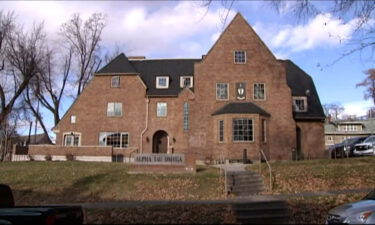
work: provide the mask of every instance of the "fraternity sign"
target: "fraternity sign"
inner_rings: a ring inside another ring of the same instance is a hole
[[[185,155],[183,154],[135,154],[134,161],[135,164],[154,165],[184,165],[185,163]]]

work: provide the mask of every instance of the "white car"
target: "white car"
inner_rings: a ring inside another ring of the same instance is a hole
[[[372,135],[365,139],[362,143],[358,144],[355,145],[355,148],[353,152],[354,155],[357,156],[375,155],[375,135]]]
[[[339,206],[330,210],[327,217],[326,224],[375,224],[375,189],[369,193],[366,197],[359,201]]]

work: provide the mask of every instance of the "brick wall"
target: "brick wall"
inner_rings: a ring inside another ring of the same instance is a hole
[[[112,147],[98,146],[90,146],[70,147],[54,145],[29,145],[29,155],[46,155],[65,156],[70,154],[76,156],[112,156]]]

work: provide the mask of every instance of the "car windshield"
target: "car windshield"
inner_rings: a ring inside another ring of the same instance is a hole
[[[371,136],[369,137],[364,140],[364,143],[371,143],[375,142],[375,136]]]
[[[375,189],[373,190],[367,195],[362,199],[364,200],[375,200]]]

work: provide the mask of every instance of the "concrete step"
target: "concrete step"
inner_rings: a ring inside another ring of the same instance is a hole
[[[261,183],[253,183],[255,184],[240,185],[230,186],[229,190],[236,191],[244,191],[251,190],[264,189],[264,185]]]
[[[227,177],[227,182],[233,182],[233,180],[236,181],[262,181],[263,179],[263,178],[259,176],[257,177]]]
[[[238,197],[244,197],[248,196],[257,195],[260,193],[264,191],[265,190],[259,189],[255,190],[247,191],[233,191],[229,193],[231,193]]]

